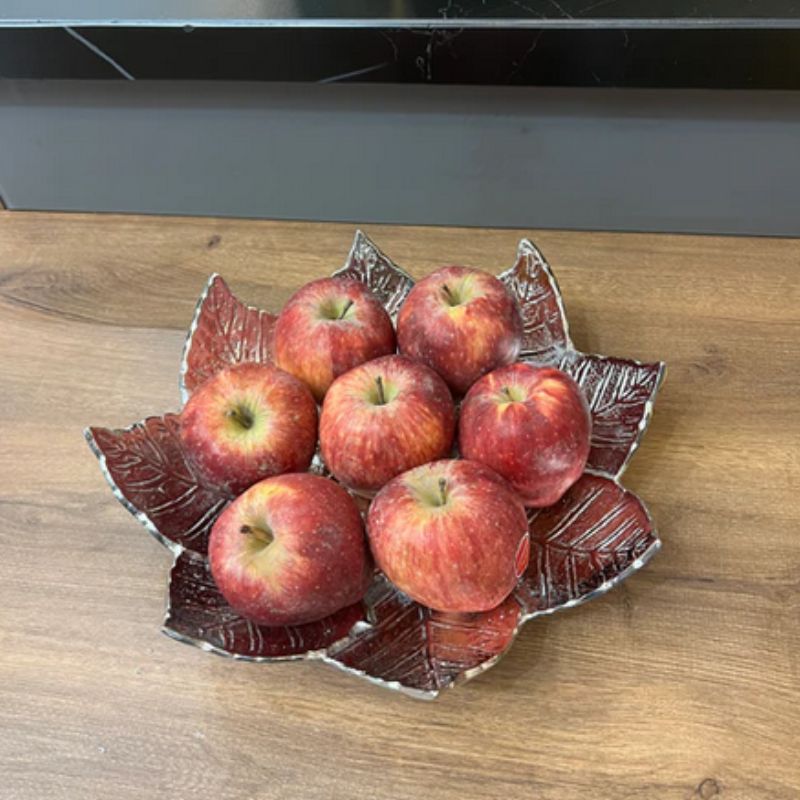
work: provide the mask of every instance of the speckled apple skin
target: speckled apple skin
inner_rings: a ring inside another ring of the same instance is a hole
[[[361,363],[395,352],[395,335],[391,320],[380,302],[364,284],[357,280],[344,278],[325,278],[308,283],[294,294],[285,305],[276,322],[273,343],[273,357],[277,365],[306,383],[319,403],[335,378]],[[325,309],[332,304],[341,304],[352,300],[352,305],[344,319],[331,319],[325,316]]]
[[[488,465],[512,484],[528,507],[542,507],[554,504],[583,473],[590,452],[591,416],[582,391],[570,376],[558,369],[518,363],[490,372],[473,386],[462,403],[459,430],[460,451],[465,457]],[[510,403],[504,392],[507,387],[521,399]]]
[[[192,460],[207,480],[233,494],[238,494],[261,479],[281,473],[307,470],[315,451],[318,417],[316,404],[308,388],[299,380],[272,365],[247,363],[223,369],[203,384],[192,395],[181,413],[180,422],[180,437]],[[226,414],[230,407],[243,402],[259,414],[259,427],[242,436]]]
[[[354,489],[366,492],[376,491],[398,474],[427,462],[443,458],[450,454],[455,430],[455,407],[446,383],[430,368],[397,354],[373,360],[357,367],[336,379],[326,394],[320,418],[320,441],[323,460],[336,478]],[[376,381],[380,376],[388,394],[392,395],[384,405],[375,405]]]
[[[495,277],[485,272],[458,266],[440,268],[416,284],[408,295],[398,315],[397,335],[400,352],[431,367],[445,380],[456,395],[463,395],[478,378],[497,367],[514,362],[520,352],[522,337],[522,321],[516,302],[504,285]],[[448,305],[444,286],[455,287],[463,285],[468,287],[473,297],[459,306]]]
[[[213,527],[209,543],[210,567],[215,583],[234,610],[253,621],[267,625],[299,625],[321,619],[361,599],[373,574],[373,568],[365,537],[362,517],[349,494],[332,480],[307,473],[294,473],[267,479],[253,486],[226,508]],[[241,531],[242,526],[267,527],[275,537],[272,543],[261,549],[253,541],[250,535]]]
[[[494,608],[511,592],[527,566],[529,557],[529,539],[527,518],[523,505],[506,481],[484,465],[466,460],[441,460],[415,468],[393,479],[377,494],[369,509],[367,526],[370,546],[378,566],[395,585],[419,603],[443,612],[479,612]],[[437,492],[440,478],[447,482],[447,503],[437,507],[426,500]]]

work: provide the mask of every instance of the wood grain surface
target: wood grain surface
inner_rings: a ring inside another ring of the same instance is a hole
[[[294,288],[341,265],[354,235],[352,226],[251,221],[0,212],[0,543],[0,798],[11,800],[345,798],[349,800],[468,800],[472,798],[642,800],[795,800],[800,793],[800,242],[787,240],[370,226],[366,233],[416,277],[443,263],[461,262],[495,271],[511,264],[519,237],[527,234],[544,250],[561,284],[576,346],[589,351],[669,362],[651,429],[624,480],[649,503],[665,545],[649,567],[603,598],[527,625],[507,658],[486,674],[426,705],[312,663],[263,665],[230,662],[169,640],[159,633],[170,557],[112,497],[80,433],[86,424],[117,426],[178,406],[177,370],[186,327],[208,274],[218,270],[242,299],[277,311]]]

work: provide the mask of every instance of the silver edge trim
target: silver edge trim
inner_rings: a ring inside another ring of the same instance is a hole
[[[637,434],[629,449],[625,459],[613,477],[617,479],[625,472],[634,454],[639,447],[653,415],[655,400],[665,379],[667,368],[666,362],[660,361],[655,363],[659,365],[656,379],[656,383],[652,393],[645,404],[644,412],[637,428]],[[626,359],[635,363],[640,366],[645,366],[647,362],[641,362],[630,359]]]
[[[83,434],[89,446],[99,463],[100,469],[113,494],[120,504],[140,522],[156,540],[173,553],[176,559],[185,549],[181,544],[173,542],[162,535],[149,517],[134,506],[123,494],[108,470],[105,457],[96,442],[90,428],[85,428]],[[128,431],[142,423],[138,422],[121,430]]]
[[[638,423],[636,435],[630,446],[623,462],[615,473],[587,468],[586,472],[610,478],[615,480],[619,479],[626,470],[634,454],[639,447],[648,428],[654,412],[654,406],[656,398],[666,377],[667,365],[665,361],[647,362],[630,358],[610,356],[584,352],[573,348],[562,353],[558,364],[561,369],[566,362],[582,357],[590,358],[600,361],[624,361],[643,368],[658,365],[655,385],[651,395],[645,403],[642,417]]]
[[[706,19],[690,18],[549,18],[436,18],[402,19],[383,18],[353,19],[311,18],[305,19],[187,18],[141,19],[79,18],[20,18],[0,19],[0,28],[112,27],[153,28],[218,28],[225,29],[248,28],[312,28],[335,29],[340,28],[369,29],[540,29],[689,29],[800,29],[800,18],[755,18],[751,17]]]
[[[259,663],[270,663],[292,661],[321,660],[326,649],[311,650],[298,654],[283,656],[251,656],[233,653],[202,640],[178,632],[168,626],[168,618],[171,612],[171,607],[168,599],[161,632],[170,638],[183,644],[189,645],[210,653],[236,661]],[[332,646],[345,639],[341,639],[329,646]]]
[[[662,543],[653,530],[656,537],[653,542],[643,554],[636,559],[625,569],[613,578],[605,582],[595,589],[579,598],[574,599],[548,609],[536,611],[521,615],[521,626],[538,617],[545,616],[576,607],[603,595],[646,565],[662,547]]]
[[[187,335],[184,341],[181,358],[179,372],[179,387],[181,404],[184,405],[188,401],[190,394],[185,384],[185,377],[188,370],[188,358],[191,350],[194,334],[198,326],[201,313],[209,292],[215,280],[220,277],[218,273],[213,272],[207,280],[204,288],[198,298]]]
[[[370,675],[363,671],[345,665],[324,653],[319,660],[326,664],[339,670],[359,678],[379,687],[399,692],[414,699],[431,701],[437,698],[440,693],[441,689],[427,690],[417,689],[405,685],[397,681],[389,681],[376,677]]]

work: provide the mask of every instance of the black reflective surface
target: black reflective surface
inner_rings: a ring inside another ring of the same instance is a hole
[[[36,78],[201,79],[324,82],[346,81],[494,85],[800,89],[800,0],[384,0],[140,0],[136,2],[89,0],[5,0],[0,3],[0,78]]]
[[[324,29],[195,29],[191,32],[168,28],[82,28],[74,30],[44,29],[0,29],[0,77],[14,78],[181,79],[328,82],[379,82],[490,85],[800,89],[800,30],[646,30],[642,29],[554,30],[507,29],[493,30]]]

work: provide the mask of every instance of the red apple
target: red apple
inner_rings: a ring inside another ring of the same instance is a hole
[[[291,297],[278,317],[274,331],[273,354],[276,365],[306,382],[319,403],[335,378],[361,363],[395,351],[395,338],[392,323],[384,307],[365,285],[355,279],[327,278],[308,283]]]
[[[306,470],[312,458],[316,445],[317,423],[317,408],[311,393],[301,381],[271,365],[249,363],[224,369],[202,384],[190,397],[180,416],[180,435],[185,449],[202,474],[211,482],[237,494],[261,479],[285,472]]]
[[[363,492],[376,491],[395,476],[411,468],[448,455],[452,445],[455,426],[455,411],[451,395],[444,381],[430,368],[399,355],[390,355],[362,364],[336,379],[325,396],[320,419],[320,442],[323,459],[335,477],[344,484]]]
[[[511,483],[529,507],[542,507],[554,504],[583,473],[590,450],[591,418],[587,403],[580,388],[570,376],[558,369],[518,363],[494,371],[483,377],[471,388],[462,404],[459,431],[460,450],[463,456],[487,464]]]
[[[251,487],[226,508],[213,526],[209,542],[209,556],[212,575],[220,591],[234,610],[257,623],[268,625],[298,625],[321,619],[361,599],[372,575],[372,565],[366,544],[362,518],[352,499],[344,489],[329,479],[307,473],[293,473],[267,479]]]
[[[456,395],[463,395],[479,377],[495,368],[515,361],[521,348],[522,324],[519,310],[514,299],[501,281],[485,272],[458,266],[440,268],[415,285],[400,309],[397,324],[397,335],[400,352],[431,367],[441,375]]]
[[[484,465],[466,460],[441,460],[415,468],[394,478],[375,496],[368,513],[368,537],[377,565],[396,586],[415,600],[434,609],[447,612],[477,612],[494,608],[510,593],[527,566],[529,555],[529,539],[527,517],[521,501],[503,479]]]

